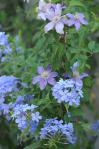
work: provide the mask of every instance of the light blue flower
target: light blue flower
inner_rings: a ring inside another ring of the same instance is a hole
[[[35,110],[37,106],[36,106],[32,104],[33,105],[23,104],[15,104],[17,105],[13,107],[13,111],[12,118],[15,119],[16,124],[17,124],[19,129],[22,131],[25,129],[28,129],[28,131],[32,130],[34,127],[34,125],[37,126],[39,122],[42,118],[39,112],[35,112],[34,110]]]
[[[76,82],[71,79],[67,79],[67,80],[60,79],[59,82],[58,82],[53,86],[52,90],[52,94],[57,101],[58,103],[65,102],[63,103],[67,103],[71,106],[74,105],[79,106],[80,102],[80,98],[84,96],[83,95],[82,88],[80,88],[76,87],[75,83]]]
[[[95,131],[99,131],[99,120],[97,120],[97,121],[91,124],[91,129]]]
[[[4,60],[4,55],[6,55],[12,52],[12,50],[10,44],[8,40],[8,36],[4,33],[6,32],[0,32],[0,59],[3,58],[2,61]]]
[[[42,139],[46,139],[47,137],[47,139],[52,137],[56,135],[61,135],[61,137],[64,137],[65,141],[65,143],[69,143],[74,144],[76,141],[76,136],[74,134],[74,130],[73,125],[72,123],[64,124],[63,125],[63,120],[58,120],[57,118],[53,118],[51,119],[47,119],[45,123],[43,128],[41,128],[40,134],[40,138]]]
[[[6,75],[0,77],[0,94],[6,95],[8,93],[12,93],[10,92],[17,91],[18,90],[17,85],[20,81],[19,80],[19,79],[13,76],[4,76]]]

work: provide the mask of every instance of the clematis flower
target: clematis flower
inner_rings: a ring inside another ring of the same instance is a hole
[[[77,13],[74,15],[70,13],[66,14],[66,15],[68,18],[68,26],[73,26],[73,24],[76,28],[76,30],[79,30],[81,25],[81,24],[86,25],[88,24],[88,21],[85,19],[83,14],[81,13]]]
[[[52,68],[49,64],[46,68],[44,68],[41,66],[39,66],[37,70],[39,75],[33,78],[32,84],[33,83],[34,84],[39,83],[40,89],[42,90],[46,87],[47,83],[51,85],[54,85],[56,83],[55,78],[58,74],[57,72],[52,72]]]
[[[82,78],[83,80],[83,78],[88,76],[88,74],[86,73],[82,73],[80,74],[78,69],[80,65],[78,61],[76,62],[75,62],[71,68],[71,69],[73,73],[73,80],[75,81],[76,85],[76,87],[77,85],[79,89],[79,87],[82,88],[83,84]]]
[[[60,34],[64,34],[64,29],[63,31],[64,27],[64,17],[60,15],[62,15],[62,5],[60,4],[56,4],[56,6],[51,9],[50,10],[49,12],[48,10],[46,15],[48,20],[50,20],[50,22],[46,25],[45,25],[44,29],[46,33],[51,30],[55,28],[56,32]]]
[[[47,3],[43,0],[40,0],[39,3],[38,11],[39,9],[38,14],[38,18],[44,20],[45,21],[47,19],[46,14],[47,11],[51,9],[52,5],[53,7],[54,5],[55,4]]]

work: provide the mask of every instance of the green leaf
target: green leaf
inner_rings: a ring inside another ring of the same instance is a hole
[[[76,0],[71,0],[69,4],[69,6],[77,6],[84,7],[84,6],[80,1]]]
[[[24,148],[25,149],[38,149],[36,148],[40,147],[40,142],[35,142],[37,143],[32,143],[32,144]]]
[[[88,47],[92,52],[95,48],[95,41],[90,41],[88,45]]]

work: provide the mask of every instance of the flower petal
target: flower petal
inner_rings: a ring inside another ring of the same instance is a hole
[[[81,79],[88,76],[88,74],[86,73],[82,73],[80,76]]]
[[[46,87],[47,83],[47,80],[46,80],[42,78],[41,78],[39,83],[40,87],[41,91],[42,90]]]
[[[64,34],[63,28],[64,30],[64,24],[62,22],[58,22],[55,26],[56,32],[60,34]]]
[[[68,13],[65,15],[71,19],[74,19],[74,15],[70,13]]]
[[[67,24],[68,26],[72,26],[75,22],[74,20],[70,19],[71,20],[67,20]]]
[[[58,73],[56,72],[51,72],[49,76],[50,77],[57,77],[58,75]]]
[[[43,10],[46,6],[46,2],[45,4],[44,0],[40,0],[39,3],[39,10]]]
[[[33,78],[32,83],[35,84],[40,81],[41,76],[40,78],[40,76],[37,76]]]
[[[45,69],[49,72],[53,71],[52,70],[52,67],[49,63]]]
[[[48,78],[48,83],[51,85],[55,85],[56,82],[54,78]]]
[[[38,15],[38,19],[41,19],[45,21],[46,19],[46,17],[45,13],[41,12],[39,12]]]
[[[61,4],[57,4],[55,10],[55,15],[57,15],[61,16],[62,10],[62,5]]]
[[[38,66],[37,71],[40,75],[44,70],[45,69],[41,66]]]
[[[87,23],[89,22],[85,19],[80,19],[80,22],[85,25],[89,24]]]
[[[76,21],[75,24],[76,30],[79,30],[80,28],[80,22]]]
[[[48,23],[44,28],[45,32],[46,33],[51,30],[53,29],[55,24],[52,22]]]

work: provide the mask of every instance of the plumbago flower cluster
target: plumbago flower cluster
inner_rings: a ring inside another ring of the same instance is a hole
[[[55,28],[56,32],[60,34],[64,34],[64,29],[65,25],[68,27],[75,26],[76,30],[79,30],[81,25],[81,24],[86,25],[88,24],[87,20],[85,18],[83,13],[78,13],[78,12],[75,14],[70,13],[64,14],[63,14],[62,10],[66,8],[67,7],[61,4],[46,3],[44,0],[40,0],[39,3],[38,14],[38,18],[39,18],[45,21],[47,20],[50,22],[46,25],[45,25],[44,29],[46,33],[51,30]]]
[[[22,131],[23,131],[28,128],[28,131],[33,133],[37,126],[39,122],[39,120],[43,119],[42,118],[39,112],[36,112],[34,111],[37,106],[36,106],[32,104],[33,105],[23,104],[16,104],[18,105],[14,106],[13,111],[12,118],[15,119],[16,124],[17,124],[19,129]]]
[[[82,78],[88,76],[88,75],[84,73],[80,75],[79,72],[78,70],[77,72],[78,66],[79,68],[79,64],[77,61],[71,68],[73,72],[73,78],[67,79],[66,80],[60,79],[59,82],[58,81],[52,89],[52,93],[55,98],[59,104],[60,103],[62,102],[66,103],[71,106],[73,105],[78,106],[80,105],[80,100],[83,96],[83,92],[82,89],[83,85]]]
[[[59,135],[65,140],[65,143],[69,144],[67,143],[74,144],[76,142],[76,138],[74,134],[73,124],[72,123],[64,124],[63,125],[63,120],[57,120],[57,118],[53,118],[51,119],[47,119],[45,123],[43,128],[41,128],[40,137],[42,139],[44,139],[49,138],[53,136],[54,138],[56,135],[56,138],[58,134]]]
[[[5,59],[5,55],[6,55],[12,52],[12,49],[8,40],[8,35],[5,34],[5,32],[0,32],[0,60],[2,63]]]

